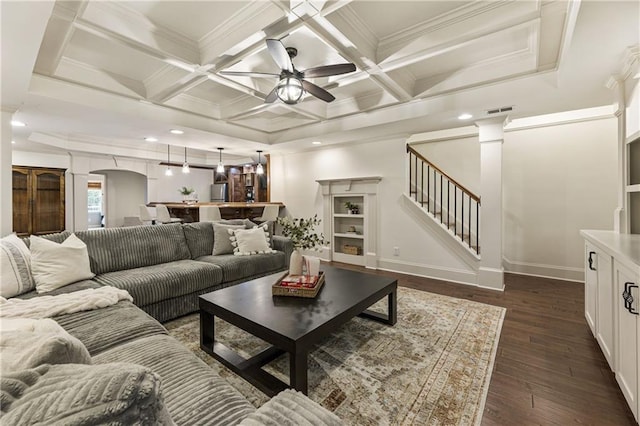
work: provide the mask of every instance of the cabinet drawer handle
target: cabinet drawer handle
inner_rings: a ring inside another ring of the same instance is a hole
[[[589,265],[589,269],[594,270],[595,272],[596,268],[593,267],[593,258],[592,256],[597,253],[593,251],[590,251],[589,254],[588,261]]]
[[[638,285],[636,285],[632,282],[626,282],[624,291],[622,294],[624,301],[625,307],[630,313],[635,315],[639,315],[639,312],[634,310],[633,307],[634,298],[631,292],[631,288],[638,288]]]

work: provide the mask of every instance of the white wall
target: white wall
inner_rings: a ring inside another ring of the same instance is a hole
[[[165,176],[166,165],[158,168],[157,179],[157,199],[149,199],[148,202],[182,202],[182,195],[178,190],[184,186],[192,188],[197,192],[199,201],[206,202],[210,201],[210,186],[213,182],[213,170],[191,168],[190,174],[183,174],[180,167],[172,167],[173,176]]]
[[[507,132],[505,136],[504,153],[504,243],[505,269],[519,272],[583,280],[583,240],[579,234],[579,229],[613,229],[614,211],[617,204],[616,182],[617,170],[617,123],[615,117],[597,120]]]
[[[105,176],[105,187],[106,227],[121,227],[124,223],[124,217],[129,216],[139,216],[139,205],[145,203],[146,196],[147,180],[145,176],[134,172],[114,170],[96,171],[95,174],[101,174]]]
[[[579,235],[579,229],[612,229],[616,198],[617,152],[617,123],[614,117],[522,129],[510,129],[505,132],[503,149],[504,207],[504,268],[508,271],[576,280],[583,280],[582,240]],[[479,144],[476,136],[446,141],[439,141],[411,145],[419,152],[472,191],[479,186]]]
[[[454,179],[474,193],[479,195],[480,187],[480,145],[477,137],[471,137],[446,141],[437,141],[426,143],[412,145],[413,148],[427,159]]]
[[[471,268],[446,249],[431,233],[415,220],[402,199],[406,184],[405,179],[406,153],[404,139],[330,148],[322,148],[312,151],[287,155],[271,154],[271,188],[272,200],[284,201],[288,214],[294,217],[309,217],[317,214],[323,221],[331,219],[323,217],[321,186],[314,180],[370,176],[382,176],[378,193],[378,264],[380,268],[450,279],[462,276],[473,277]],[[393,247],[399,247],[399,257],[393,254]]]

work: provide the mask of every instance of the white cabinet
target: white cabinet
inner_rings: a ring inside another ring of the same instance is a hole
[[[596,338],[637,421],[640,414],[640,323],[640,291],[638,287],[640,282],[640,235],[622,234],[610,231],[581,231],[581,235],[586,238],[585,251],[585,318]]]
[[[613,296],[614,288],[612,281],[612,257],[590,241],[585,243],[585,318],[594,336],[597,340],[610,367],[615,370],[613,353],[615,341],[614,328]]]
[[[617,343],[616,352],[617,358],[616,363],[617,367],[615,372],[617,381],[637,420],[640,412],[639,398],[640,370],[639,364],[640,322],[639,316],[640,308],[640,292],[638,288],[640,284],[640,276],[619,262],[615,261],[614,272],[616,288],[615,309],[617,313],[617,330],[616,337]]]

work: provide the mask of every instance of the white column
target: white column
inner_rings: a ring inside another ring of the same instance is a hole
[[[73,173],[73,231],[88,230],[88,173]]]
[[[625,88],[624,81],[618,78],[611,77],[606,83],[606,87],[615,91],[615,116],[617,117],[618,131],[618,162],[617,185],[617,206],[614,212],[614,232],[625,233],[629,232],[629,220],[625,209],[627,193],[626,192],[626,183],[625,179],[627,172],[627,165],[625,152],[626,148],[626,117],[625,113],[626,103]]]
[[[504,128],[506,117],[502,116],[478,121],[475,123],[479,128],[479,140],[481,147],[481,178],[480,193],[481,197],[480,232],[481,259],[478,276],[478,285],[486,288],[504,290],[504,272],[502,264],[503,251],[502,224],[503,209],[502,204],[502,147],[504,139]]]
[[[3,206],[0,210],[0,237],[10,234],[13,230],[12,187],[12,146],[11,142],[12,136],[11,120],[15,110],[10,110],[3,108],[0,113],[1,125],[0,154],[0,206]]]

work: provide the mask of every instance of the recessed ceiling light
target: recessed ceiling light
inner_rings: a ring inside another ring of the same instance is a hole
[[[13,144],[17,143],[13,140],[10,142]]]
[[[171,128],[170,133],[174,134],[179,135],[184,133],[184,131],[177,129],[172,129]]]
[[[320,145],[323,143],[319,141],[313,141],[312,144],[315,145]]]
[[[459,121],[460,120],[465,120],[469,119],[473,117],[472,114],[466,113],[464,113],[458,116]]]
[[[158,140],[157,138],[153,137],[145,137],[144,140],[148,142],[157,142]]]
[[[16,120],[12,120],[11,123],[12,126],[17,127],[25,127],[26,125],[26,123]]]

